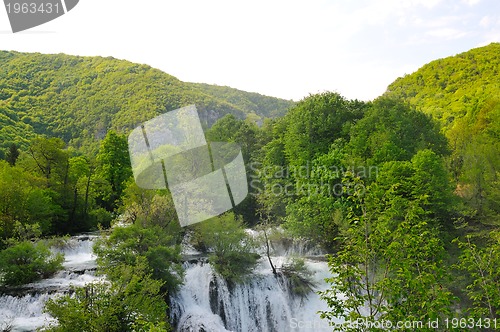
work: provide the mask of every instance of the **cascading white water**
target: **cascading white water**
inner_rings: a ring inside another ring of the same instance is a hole
[[[326,321],[320,319],[316,311],[327,310],[326,303],[320,300],[316,293],[311,293],[306,299],[294,296],[283,276],[274,276],[268,261],[263,254],[264,246],[260,250],[262,257],[254,273],[244,284],[230,286],[214,272],[211,266],[193,248],[186,245],[183,251],[185,255],[196,255],[198,258],[185,263],[186,274],[184,283],[177,294],[171,300],[171,317],[180,332],[195,332],[254,331],[258,332],[305,331],[332,331]],[[13,327],[12,331],[33,331],[55,320],[42,312],[47,299],[68,291],[71,285],[82,286],[98,279],[94,274],[95,264],[95,257],[92,253],[92,246],[96,236],[84,236],[71,237],[68,245],[59,250],[65,254],[64,270],[52,277],[23,287],[20,293],[0,296],[0,331],[9,325]],[[275,266],[280,267],[291,256],[309,257],[321,254],[315,247],[297,241],[288,243],[275,244],[272,249],[276,257],[271,257]],[[313,278],[317,285],[316,290],[324,290],[327,286],[323,279],[330,276],[326,262],[306,259],[306,265],[314,273]]]
[[[327,322],[322,320],[317,312],[328,309],[326,303],[314,292],[310,293],[306,299],[295,295],[282,275],[275,276],[267,259],[262,258],[255,272],[246,283],[229,286],[224,279],[214,272],[211,266],[206,262],[185,263],[186,274],[185,281],[171,303],[171,318],[176,325],[179,332],[217,332],[221,331],[248,332],[326,331],[332,331]],[[313,274],[313,279],[316,284],[316,291],[327,289],[324,279],[330,276],[327,263],[318,261],[306,260],[306,265]],[[288,258],[287,257],[272,257],[274,265],[281,266]]]
[[[18,294],[14,294],[0,296],[0,331],[10,326],[12,327],[12,331],[34,331],[38,328],[55,321],[47,314],[43,313],[43,307],[48,299],[57,295],[68,291],[71,286],[82,286],[99,278],[94,275],[95,266],[95,257],[92,253],[92,248],[96,235],[83,235],[70,238],[67,244],[62,248],[54,250],[56,252],[61,252],[65,254],[65,261],[63,264],[64,269],[50,278],[26,285],[17,291]]]

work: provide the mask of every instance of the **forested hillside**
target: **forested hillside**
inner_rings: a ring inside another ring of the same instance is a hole
[[[398,79],[389,86],[385,95],[407,101],[413,106],[439,120],[446,129],[454,125],[454,121],[467,115],[473,117],[482,109],[498,103],[500,98],[500,43],[493,43],[487,46],[473,49],[457,55],[433,61],[425,65],[415,72]]]
[[[431,62],[412,74],[398,79],[389,86],[385,95],[402,100],[438,120],[449,141],[451,155],[448,160],[449,168],[457,185],[456,193],[466,201],[471,209],[470,214],[481,219],[488,224],[498,224],[500,220],[498,216],[500,209],[499,197],[500,155],[500,43],[493,43],[487,46],[475,49],[450,57]]]
[[[12,142],[25,147],[28,141],[37,134],[59,137],[74,147],[97,147],[96,141],[101,140],[109,129],[125,132],[158,114],[190,104],[196,104],[206,125],[210,126],[219,118],[228,113],[234,114],[238,118],[242,119],[248,116],[254,121],[260,121],[265,117],[283,115],[293,102],[232,89],[183,82],[170,75],[148,66],[111,58],[70,56],[61,54],[53,55],[20,53],[0,51],[0,156]]]
[[[260,94],[256,93],[247,92],[225,86],[220,86],[201,83],[189,83],[208,94],[213,95],[239,106],[246,111],[251,112],[261,117],[274,118],[284,116],[289,108],[294,104],[289,101],[277,98],[264,96]]]

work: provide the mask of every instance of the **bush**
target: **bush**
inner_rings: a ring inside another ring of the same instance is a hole
[[[231,212],[208,220],[196,226],[196,235],[194,240],[197,241],[197,246],[206,248],[210,251],[209,260],[212,265],[218,273],[222,275],[227,281],[236,282],[241,282],[246,276],[250,275],[260,256],[253,252],[253,243],[245,231],[242,221],[236,218]]]
[[[42,242],[33,243],[29,241],[24,241],[2,251],[0,255],[0,267],[1,283],[8,286],[16,286],[36,281],[40,279],[49,277],[62,268],[62,263],[65,257],[61,254],[53,255],[46,244]]]
[[[302,297],[307,297],[313,290],[316,285],[312,278],[314,273],[310,271],[305,264],[304,259],[298,258],[293,258],[289,263],[285,264],[280,268],[280,272],[285,276],[289,285],[291,292],[296,295]]]
[[[119,280],[94,283],[74,289],[74,293],[48,300],[44,310],[59,322],[49,327],[47,331],[57,332],[76,331],[106,331],[110,332],[149,331],[165,332],[170,330],[166,315],[168,307],[161,292],[162,282],[152,278],[145,258],[139,257],[133,266],[121,264],[115,267],[121,271]]]

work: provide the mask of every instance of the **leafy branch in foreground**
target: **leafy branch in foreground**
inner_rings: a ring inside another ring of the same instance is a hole
[[[390,210],[376,211],[379,207],[392,202],[386,202],[379,200],[401,200],[400,195],[391,197],[391,193],[387,192],[383,195],[379,195],[381,188],[373,186],[366,197],[360,191],[348,199],[347,216],[349,227],[345,229],[340,240],[344,246],[335,256],[330,256],[329,264],[333,277],[327,279],[332,288],[320,293],[321,298],[326,301],[331,310],[321,312],[321,317],[330,321],[341,318],[345,321],[343,331],[359,331],[359,327],[351,324],[361,318],[372,323],[380,320],[388,320],[393,322],[410,320],[419,321],[426,321],[451,315],[451,294],[443,285],[447,277],[443,264],[444,248],[437,231],[428,219],[419,199],[411,200],[397,204],[404,212]]]
[[[462,250],[462,254],[456,267],[470,276],[470,283],[466,288],[467,295],[473,304],[469,311],[470,315],[478,318],[487,317],[494,319],[500,317],[500,234],[499,230],[490,234],[490,241],[485,247],[479,247],[473,243],[469,236],[466,242],[457,241],[459,246]]]
[[[111,332],[134,331],[170,331],[166,316],[167,306],[164,300],[161,290],[163,283],[153,279],[148,271],[147,262],[140,256],[134,266],[121,265],[115,268],[120,275],[119,279],[112,282],[97,282],[75,289],[74,295],[66,295],[47,301],[45,311],[57,319],[58,323],[50,327],[48,331],[58,332],[75,331],[107,331]]]

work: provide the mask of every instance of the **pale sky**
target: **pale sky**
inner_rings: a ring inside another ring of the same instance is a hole
[[[243,0],[80,0],[79,4],[65,15],[53,21],[20,33],[12,34],[5,8],[0,7],[0,49],[31,52],[110,56],[150,65],[185,81],[225,85],[240,89],[288,99],[300,100],[311,93],[335,90],[350,99],[370,100],[382,94],[388,85],[398,77],[412,72],[431,60],[457,54],[493,42],[500,42],[500,0],[362,0],[358,1],[338,0]]]

